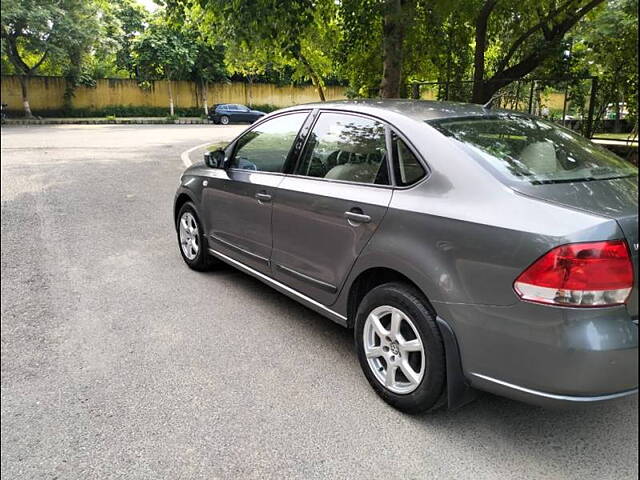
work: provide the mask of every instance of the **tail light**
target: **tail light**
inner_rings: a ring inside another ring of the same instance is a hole
[[[627,244],[622,240],[611,241],[569,244],[555,248],[540,258],[524,271],[516,280],[514,284],[515,291],[522,299],[541,303],[566,306],[585,307],[612,306],[625,303],[633,287],[633,268]]]

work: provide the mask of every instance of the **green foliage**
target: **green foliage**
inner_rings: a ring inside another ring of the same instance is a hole
[[[227,66],[232,73],[241,73],[250,77],[264,74],[270,66],[282,70],[290,70],[292,80],[309,80],[316,86],[322,99],[325,79],[334,69],[331,53],[338,41],[341,31],[337,28],[336,3],[331,1],[295,0],[284,2],[274,2],[270,0],[186,0],[180,3],[176,2],[175,10],[182,6],[183,16],[198,15],[205,20],[201,24],[205,30],[203,32],[211,41],[224,44],[227,50]],[[211,25],[216,25],[215,30],[210,29]]]
[[[95,1],[70,0],[2,0],[2,51],[6,58],[12,65],[15,73],[26,75],[33,75],[48,64],[58,64],[59,70],[68,71],[71,65],[77,66],[81,63],[95,41],[99,30],[98,5]]]
[[[146,29],[134,39],[132,47],[132,59],[140,77],[146,79],[159,79],[163,78],[171,80],[183,77],[190,72],[195,62],[197,54],[197,49],[188,33],[166,21],[167,20],[159,13],[154,16]]]
[[[74,89],[79,85],[91,86],[97,77],[134,77],[142,87],[157,78],[195,80],[198,84],[198,97],[204,99],[208,83],[244,79],[250,82],[272,82],[277,84],[314,83],[321,97],[325,84],[347,85],[349,97],[368,97],[378,95],[382,75],[384,37],[383,16],[391,0],[164,0],[153,16],[136,0],[2,0],[2,38],[0,62],[3,74],[44,74],[65,76],[67,80],[67,110],[72,111]],[[406,83],[422,81],[440,82],[432,91],[435,97],[469,101],[473,93],[470,81],[479,70],[485,96],[496,85],[505,96],[504,102],[515,105],[522,85],[510,84],[510,78],[598,76],[599,82],[597,113],[605,115],[608,104],[626,103],[632,117],[637,119],[638,83],[637,60],[638,0],[427,0],[398,0],[396,4],[412,14],[404,26],[402,81]],[[583,116],[588,108],[589,83],[574,81],[568,90],[570,113]],[[483,59],[475,58],[479,20],[489,6]],[[566,82],[539,82],[536,95],[551,91],[564,91]],[[153,114],[164,116],[167,110],[161,109]]]

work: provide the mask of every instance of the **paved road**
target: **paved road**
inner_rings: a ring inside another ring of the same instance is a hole
[[[3,479],[189,478],[399,478],[517,478],[638,478],[638,399],[586,411],[548,411],[487,395],[458,411],[412,417],[396,412],[377,399],[358,369],[350,333],[249,277],[230,269],[200,275],[185,268],[178,252],[171,217],[172,198],[183,165],[178,154],[192,145],[235,135],[239,127],[195,126],[64,126],[2,128],[2,292],[1,471]]]

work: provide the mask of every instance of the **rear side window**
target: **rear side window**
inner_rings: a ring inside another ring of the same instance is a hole
[[[389,180],[385,139],[385,125],[372,119],[353,115],[337,113],[322,113],[309,136],[295,172],[297,175],[369,184],[389,185]]]
[[[568,130],[542,120],[521,116],[505,115],[493,118],[474,118],[442,120],[431,123],[443,133],[456,139],[504,175],[513,180],[527,181],[533,184],[601,180],[638,175],[637,168],[609,151]]]
[[[231,168],[268,172],[282,172],[284,164],[294,141],[309,112],[300,112],[276,117],[261,124],[241,137],[238,141],[231,164]]]
[[[405,142],[394,133],[392,136],[394,153],[393,158],[394,173],[396,181],[396,185],[401,186],[405,186],[412,185],[425,176],[426,172],[424,168],[412,151],[408,147]]]

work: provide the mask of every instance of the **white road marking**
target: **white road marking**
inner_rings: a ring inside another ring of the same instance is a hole
[[[184,165],[187,167],[191,166],[193,162],[191,160],[189,156],[190,153],[198,149],[206,146],[211,144],[212,142],[210,141],[199,145],[197,145],[181,153],[181,159]]]

